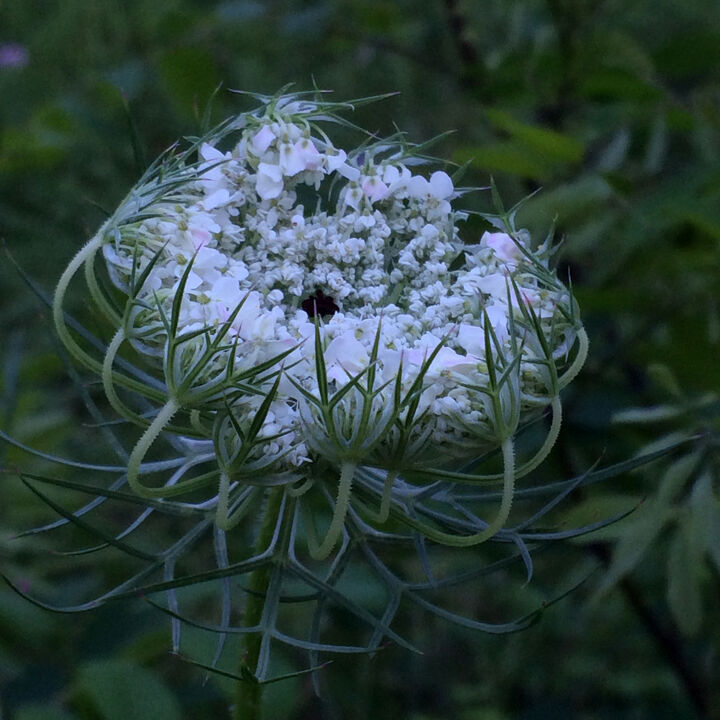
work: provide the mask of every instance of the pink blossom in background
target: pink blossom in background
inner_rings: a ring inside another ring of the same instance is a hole
[[[26,47],[18,43],[10,42],[6,43],[0,43],[0,69],[9,68],[23,68],[28,64],[29,58],[29,54]]]

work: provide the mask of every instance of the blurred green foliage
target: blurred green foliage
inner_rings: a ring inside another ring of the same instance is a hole
[[[680,436],[698,437],[684,454],[608,485],[586,489],[557,512],[557,523],[570,527],[642,506],[625,520],[580,542],[537,557],[537,577],[526,587],[520,570],[457,599],[468,612],[483,619],[502,619],[525,603],[540,602],[596,564],[606,568],[530,630],[514,637],[480,637],[411,617],[422,658],[391,647],[372,659],[340,659],[327,669],[328,698],[317,701],[307,681],[280,683],[268,695],[268,718],[389,718],[481,720],[719,717],[720,468],[718,459],[720,356],[720,8],[715,0],[431,0],[294,0],[202,2],[195,0],[6,1],[0,5],[0,43],[17,43],[28,50],[27,65],[0,65],[0,238],[25,271],[47,292],[75,251],[138,178],[140,157],[152,158],[182,135],[195,133],[214,91],[213,121],[249,105],[229,88],[271,93],[286,83],[332,89],[339,100],[398,90],[394,99],[361,108],[353,119],[362,126],[390,133],[395,123],[417,142],[452,128],[458,132],[443,139],[435,152],[468,166],[467,184],[486,185],[493,174],[508,203],[543,188],[524,205],[518,220],[541,238],[553,223],[564,244],[560,260],[571,277],[592,338],[590,363],[567,396],[568,418],[558,450],[535,479],[569,477],[596,462],[616,459]],[[231,690],[220,678],[204,683],[200,671],[169,655],[167,620],[139,601],[76,617],[49,615],[0,588],[0,716],[9,720],[226,717]],[[3,258],[0,336],[0,427],[24,443],[66,456],[92,457],[97,431],[83,426],[82,385],[72,383],[45,321],[43,307]],[[78,557],[75,573],[58,572],[50,537],[9,539],[13,533],[50,519],[10,473],[0,477],[0,558],[3,568],[42,596],[74,602],[123,569],[110,563],[100,569]],[[0,464],[48,471],[49,465],[2,446]],[[487,192],[467,199],[475,209],[489,209]],[[471,220],[468,237],[480,230]]]

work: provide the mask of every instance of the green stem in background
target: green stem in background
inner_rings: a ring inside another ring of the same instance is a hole
[[[233,720],[262,720],[262,686],[255,676],[260,655],[262,642],[262,632],[255,632],[245,635],[244,651],[240,663],[240,675],[248,680],[237,682],[236,693],[236,702],[233,714]],[[253,627],[261,622],[272,567],[264,566],[253,571],[250,578],[244,617],[245,627]],[[284,495],[284,488],[275,488],[270,493],[261,527],[256,543],[255,554],[260,555],[268,549],[276,529]]]

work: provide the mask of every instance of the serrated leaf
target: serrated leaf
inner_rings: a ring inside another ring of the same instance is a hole
[[[101,720],[126,720],[131,717],[135,720],[181,720],[182,714],[179,702],[166,686],[159,680],[155,674],[131,662],[122,660],[107,660],[86,665],[80,672],[74,691],[88,703]]]

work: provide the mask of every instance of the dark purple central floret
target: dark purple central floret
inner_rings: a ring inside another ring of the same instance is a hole
[[[331,316],[340,310],[333,298],[324,294],[322,290],[318,288],[312,296],[302,301],[301,307],[311,319],[317,315],[321,317]]]

